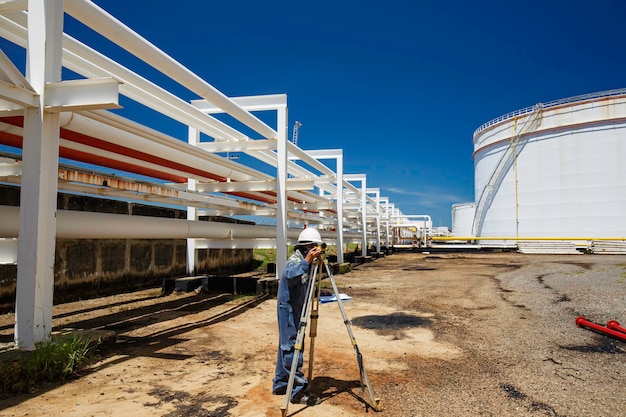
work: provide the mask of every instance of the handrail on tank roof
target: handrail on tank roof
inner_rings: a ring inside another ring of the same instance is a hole
[[[555,100],[542,104],[544,110],[551,107],[559,106],[565,104],[593,99],[613,96],[624,95],[626,94],[626,88],[622,88],[618,89],[606,90],[604,91],[584,94],[561,99]],[[474,131],[473,136],[475,136],[483,130],[502,121],[510,119],[514,117],[534,112],[535,105],[513,111],[493,119],[483,124]]]

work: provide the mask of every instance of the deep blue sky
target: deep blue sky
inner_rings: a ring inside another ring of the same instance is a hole
[[[376,187],[407,214],[430,214],[435,225],[451,225],[451,204],[475,201],[472,132],[481,124],[510,111],[548,101],[591,92],[626,87],[625,28],[626,4],[623,0],[506,2],[502,1],[320,1],[312,2],[211,0],[156,2],[152,0],[98,0],[94,1],[228,96],[287,93],[290,130],[295,120],[302,122],[298,143],[303,149],[343,148],[346,173],[367,173],[368,187]],[[185,140],[186,131],[173,127],[171,132]],[[85,37],[70,22],[67,26],[81,40]]]

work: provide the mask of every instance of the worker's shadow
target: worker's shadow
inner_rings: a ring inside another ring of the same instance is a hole
[[[367,393],[367,387],[363,392],[361,382],[358,380],[340,380],[329,377],[314,377],[311,382],[314,391],[319,392],[320,400],[325,401],[342,393],[348,393],[360,402],[368,409],[373,406],[361,395]]]

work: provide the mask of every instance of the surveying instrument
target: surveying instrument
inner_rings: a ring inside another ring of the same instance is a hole
[[[286,417],[294,382],[299,357],[304,348],[304,340],[307,323],[307,317],[311,317],[308,370],[307,380],[312,382],[315,339],[317,332],[317,322],[319,315],[319,300],[321,289],[321,275],[324,269],[331,283],[333,291],[344,321],[349,337],[354,348],[359,369],[362,394],[367,389],[372,401],[370,405],[375,411],[379,411],[379,400],[375,396],[363,364],[363,359],[358,347],[351,328],[351,323],[347,316],[336,284],[325,255],[326,244],[317,245],[321,250],[313,262],[313,273],[308,280],[307,295],[304,308],[302,311],[294,349],[294,353],[283,407],[281,407],[282,417]]]

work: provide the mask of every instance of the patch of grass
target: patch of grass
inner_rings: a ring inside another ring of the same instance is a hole
[[[0,362],[0,394],[5,395],[33,392],[37,386],[45,382],[52,382],[74,378],[78,376],[78,372],[97,358],[97,348],[101,343],[101,339],[94,339],[74,336],[71,338],[37,343],[34,351],[14,351],[5,359]]]
[[[268,263],[276,262],[276,253],[275,249],[253,249],[253,266],[254,270],[261,271],[265,271]]]

